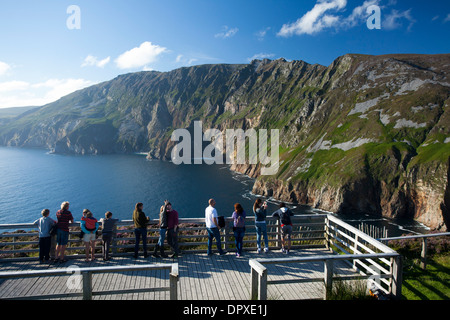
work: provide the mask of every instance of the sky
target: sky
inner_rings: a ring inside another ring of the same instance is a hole
[[[330,65],[336,58],[348,53],[376,55],[395,53],[412,53],[429,54],[450,53],[450,1],[383,0],[160,0],[0,0],[0,108],[44,105],[72,92],[132,72],[155,70],[163,72],[194,65],[225,63],[249,63],[254,59],[271,59],[302,60],[312,64]]]

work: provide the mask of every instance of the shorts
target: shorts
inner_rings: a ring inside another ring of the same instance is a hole
[[[62,245],[63,246],[68,244],[69,234],[69,232],[68,231],[64,231],[60,229],[58,229],[57,232],[57,237],[56,241],[58,245]]]
[[[284,225],[284,227],[283,225],[281,229],[282,233],[282,236],[285,237],[286,237],[286,235],[289,240],[291,239],[292,227],[291,225]]]
[[[85,233],[83,236],[83,241],[86,242],[94,241],[96,238],[96,237],[95,233],[91,233],[87,234]]]

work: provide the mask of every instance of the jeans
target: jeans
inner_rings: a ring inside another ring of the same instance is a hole
[[[243,244],[243,240],[245,233],[245,228],[241,227],[236,227],[238,228],[234,228],[234,233],[235,241],[237,252],[240,256],[242,254]]]
[[[104,259],[108,259],[110,255],[109,254],[110,247],[112,240],[112,233],[104,233],[102,236],[102,255]]]
[[[60,229],[58,229],[57,232],[57,244],[61,246],[64,246],[68,244],[69,237],[69,233],[68,231],[64,231]]]
[[[158,244],[161,248],[162,247],[164,246],[164,243],[167,231],[167,228],[160,228],[159,230],[160,234],[158,242]]]
[[[136,228],[135,231],[135,256],[137,256],[139,251],[139,245],[140,239],[142,236],[143,245],[144,255],[147,255],[147,229],[145,228]]]
[[[168,229],[167,237],[168,243],[171,247],[174,253],[177,254],[179,253],[178,242],[178,236],[177,231],[174,230],[174,228],[170,228],[172,229]]]
[[[217,227],[213,227],[215,228],[206,228],[208,233],[208,248],[207,253],[208,255],[212,253],[212,241],[214,237],[216,240],[217,250],[218,248],[219,253],[223,253],[223,251],[221,247],[221,238],[219,230]]]
[[[50,236],[48,237],[43,237],[39,238],[39,258],[41,261],[45,260],[49,260],[50,256],[51,241],[51,237]]]
[[[259,222],[255,222],[256,229],[257,235],[257,245],[258,249],[261,249],[261,236],[265,237],[264,238],[265,248],[267,248],[269,247],[267,235],[267,226],[265,222],[263,223]]]

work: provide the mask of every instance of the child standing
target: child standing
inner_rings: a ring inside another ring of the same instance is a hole
[[[99,226],[97,221],[98,220],[94,218],[92,213],[87,209],[83,210],[83,216],[81,219],[81,228],[84,233],[83,240],[85,244],[86,262],[95,260],[95,248],[96,232]],[[89,260],[89,248],[91,252],[91,260]]]
[[[49,209],[44,209],[41,213],[43,218],[36,220],[33,224],[38,226],[39,230],[39,259],[41,264],[42,262],[50,260],[51,237],[50,231],[53,225],[57,222],[49,217],[50,211]]]
[[[114,233],[115,232],[116,224],[119,220],[117,219],[112,219],[112,213],[108,211],[108,212],[105,213],[105,217],[100,220],[101,225],[102,223],[102,255],[104,260],[106,261],[111,259],[110,255],[109,254],[109,250]]]

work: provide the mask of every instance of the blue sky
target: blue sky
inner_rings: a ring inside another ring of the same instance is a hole
[[[377,55],[392,53],[450,53],[450,1],[378,0],[313,0],[309,1],[259,0],[94,0],[17,0],[0,2],[0,107],[42,105],[83,87],[112,79],[120,74],[146,70],[167,71],[186,66],[216,63],[248,63],[254,58],[301,60],[328,66],[338,57],[347,53],[357,53]],[[368,29],[366,21],[375,11],[366,12],[372,4],[380,9],[381,29]],[[80,13],[69,10],[71,5],[76,5]]]

